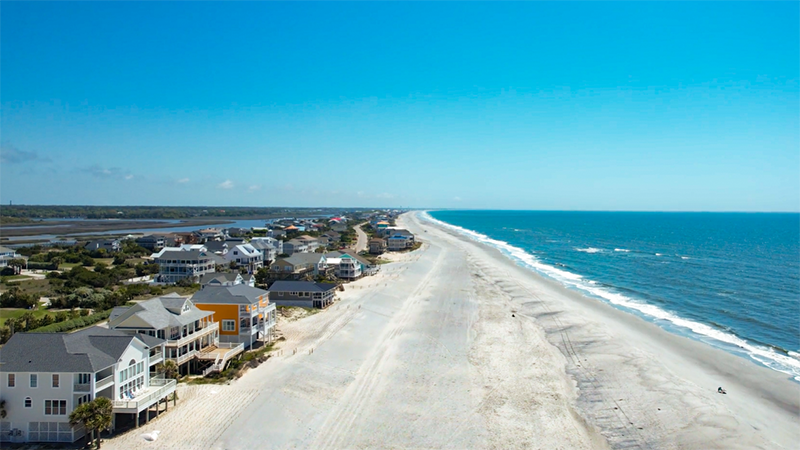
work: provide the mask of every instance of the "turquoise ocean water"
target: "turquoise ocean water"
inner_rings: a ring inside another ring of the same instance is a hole
[[[519,264],[596,299],[635,314],[672,332],[685,335],[744,357],[800,380],[800,214],[691,213],[491,211],[433,211],[422,215],[432,220],[440,221],[473,239],[492,245]]]

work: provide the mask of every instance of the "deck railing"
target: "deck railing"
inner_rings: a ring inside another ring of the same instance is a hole
[[[118,409],[125,409],[138,411],[153,404],[156,401],[164,397],[175,390],[177,382],[173,379],[152,379],[150,383],[151,386],[162,386],[155,390],[141,397],[135,398],[128,400],[117,400],[113,401],[113,408]]]

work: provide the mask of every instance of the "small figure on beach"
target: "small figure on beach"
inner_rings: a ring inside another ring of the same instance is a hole
[[[726,394],[726,392],[722,387],[718,387],[718,393],[722,394]]]

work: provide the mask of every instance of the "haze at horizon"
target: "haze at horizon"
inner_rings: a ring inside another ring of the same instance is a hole
[[[718,211],[800,211],[800,50],[798,43],[799,3],[355,3],[70,3],[4,2],[0,25],[1,103],[0,202],[38,204],[292,206],[372,206],[474,209]]]

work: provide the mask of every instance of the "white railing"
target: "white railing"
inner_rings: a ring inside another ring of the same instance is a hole
[[[130,400],[117,400],[113,401],[113,408],[118,409],[134,410],[138,411],[151,405],[156,401],[164,397],[175,390],[176,386],[176,380],[172,379],[151,379],[151,386],[156,386],[161,385],[161,387],[154,391],[139,398],[135,398]]]
[[[160,352],[150,357],[150,361],[149,363],[151,366],[155,364],[157,364],[163,362],[164,358],[164,354]]]
[[[100,380],[96,381],[95,382],[95,390],[96,392],[101,390],[113,383],[114,378],[114,374],[112,372],[112,374]]]
[[[200,329],[188,334],[184,337],[178,339],[174,339],[166,340],[166,346],[173,347],[173,346],[180,347],[199,338],[211,333],[217,330],[219,326],[217,322],[214,322]]]
[[[90,384],[84,384],[86,383],[82,384],[74,384],[73,392],[88,392],[92,389]]]

